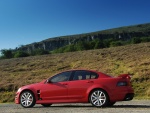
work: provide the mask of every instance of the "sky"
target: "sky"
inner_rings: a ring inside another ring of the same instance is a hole
[[[32,43],[37,42],[50,38],[61,36],[93,32],[98,31],[125,26],[132,25],[147,23],[150,23],[150,0],[0,0],[0,50],[5,49],[13,49],[20,46]]]

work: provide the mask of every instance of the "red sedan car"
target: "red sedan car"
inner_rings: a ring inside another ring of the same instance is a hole
[[[19,88],[17,92],[16,93],[15,102],[16,104],[20,104],[24,107],[27,108],[32,107],[36,104],[40,104],[44,106],[45,107],[47,107],[53,104],[60,103],[88,103],[90,102],[93,106],[100,107],[107,106],[111,106],[116,103],[115,102],[119,101],[123,101],[132,100],[134,96],[134,92],[131,86],[130,80],[130,76],[128,74],[124,74],[117,77],[113,77],[102,73],[100,72],[89,70],[72,70],[63,72],[60,73],[55,75],[50,78],[39,83],[29,85]]]

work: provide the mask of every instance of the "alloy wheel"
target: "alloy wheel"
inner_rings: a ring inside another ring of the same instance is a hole
[[[26,91],[22,93],[20,97],[20,102],[22,106],[26,108],[31,107],[33,107],[35,104],[35,99],[33,94],[29,91]]]
[[[102,90],[95,90],[95,92],[94,90],[90,96],[90,101],[92,105],[97,107],[101,107],[106,105],[108,100],[106,93]]]

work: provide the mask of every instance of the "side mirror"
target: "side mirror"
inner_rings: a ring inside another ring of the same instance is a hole
[[[46,83],[52,83],[50,79],[47,79]]]

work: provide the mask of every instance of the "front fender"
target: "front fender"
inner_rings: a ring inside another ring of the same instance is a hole
[[[38,100],[37,91],[35,88],[31,87],[25,87],[27,88],[23,88],[20,92],[19,95],[19,99],[21,94],[21,93],[25,91],[31,91],[33,94],[35,98],[35,100]],[[20,102],[19,101],[19,103],[20,103]]]

